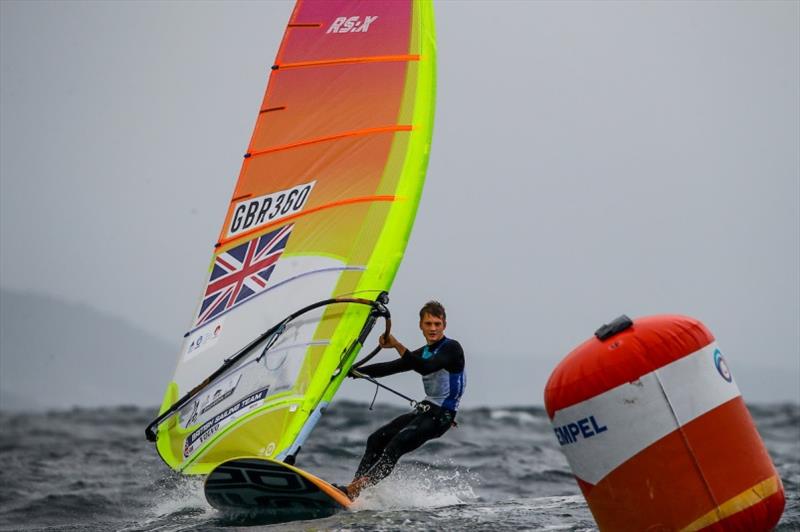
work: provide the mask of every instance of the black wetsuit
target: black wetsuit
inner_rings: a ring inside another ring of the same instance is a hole
[[[407,351],[398,359],[390,362],[374,364],[359,368],[359,372],[372,377],[381,377],[412,370],[422,375],[427,396],[414,411],[399,416],[373,433],[368,439],[365,453],[355,474],[355,478],[367,476],[369,485],[373,485],[389,475],[401,456],[417,448],[427,441],[441,436],[452,426],[458,405],[466,383],[463,350],[457,341],[444,338],[430,346],[424,346],[414,351]]]

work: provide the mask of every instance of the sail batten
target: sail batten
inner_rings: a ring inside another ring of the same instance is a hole
[[[352,57],[336,59],[277,64],[275,65],[276,69],[286,70],[287,69],[337,65],[361,63],[382,62],[398,62],[417,61],[421,58],[417,55],[391,55],[387,56],[372,56]]]
[[[289,144],[275,146],[261,149],[247,154],[248,158],[304,146],[311,144],[338,140],[342,138],[403,131],[412,131],[413,125],[392,125],[390,126],[381,126],[349,131],[345,131],[321,137],[305,139]]]
[[[255,456],[282,459],[295,454],[335,394],[376,320],[389,317],[382,294],[390,289],[410,233],[422,188],[431,140],[435,81],[433,11],[430,2],[405,0],[363,2],[356,0],[299,0],[292,12],[258,111],[254,130],[214,249],[206,281],[157,420],[148,429],[162,458],[172,467],[187,474],[206,473],[221,462],[234,457]]]

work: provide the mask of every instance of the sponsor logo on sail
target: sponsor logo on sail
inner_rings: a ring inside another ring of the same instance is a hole
[[[209,348],[217,342],[221,335],[223,328],[222,326],[225,318],[224,317],[197,331],[190,337],[183,360],[188,361],[201,352]]]
[[[269,391],[269,387],[265,387],[243,399],[212,418],[205,423],[198,429],[193,432],[186,438],[184,448],[184,457],[187,458],[196,451],[215,434],[222,428],[230,423],[262,405]]]
[[[326,32],[327,33],[364,33],[368,32],[370,25],[378,19],[378,16],[365,16],[363,19],[359,16],[354,16],[346,17],[342,16],[335,19]]]
[[[197,422],[198,417],[206,413],[232,395],[241,378],[241,373],[237,373],[221,381],[208,391],[198,396],[188,408],[182,409],[180,413],[183,427],[187,428]]]
[[[316,182],[312,181],[283,190],[238,202],[234,207],[227,235],[231,237],[276,221],[301,211],[306,204],[309,196]]]

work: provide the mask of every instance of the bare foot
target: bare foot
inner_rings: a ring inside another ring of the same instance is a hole
[[[360,494],[362,490],[368,486],[369,478],[365,476],[363,476],[353,480],[346,488],[347,494],[351,500],[355,500]]]

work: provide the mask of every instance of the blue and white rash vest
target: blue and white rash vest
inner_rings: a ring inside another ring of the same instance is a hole
[[[459,343],[455,340],[444,337],[431,345],[427,345],[413,351],[406,350],[399,359],[389,362],[373,364],[359,368],[360,372],[372,377],[381,377],[412,370],[422,375],[426,396],[425,400],[451,411],[456,411],[466,386],[465,360],[463,350]]]

